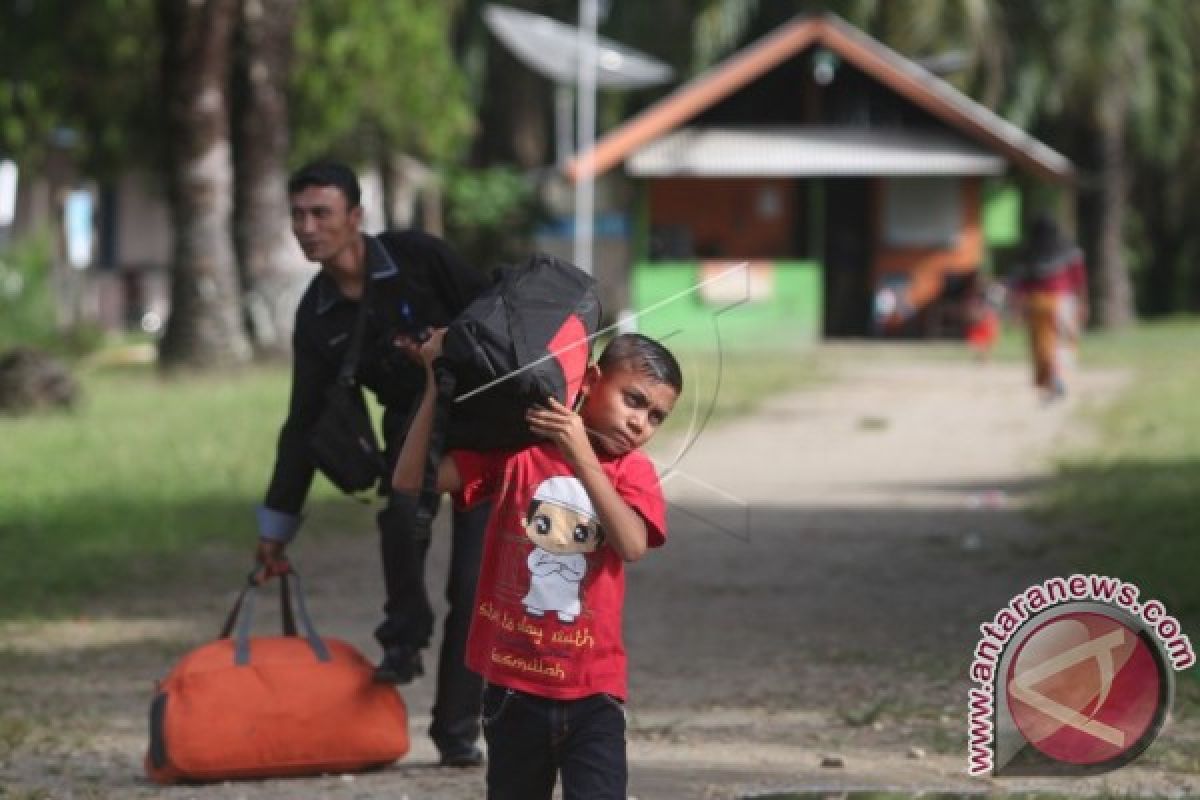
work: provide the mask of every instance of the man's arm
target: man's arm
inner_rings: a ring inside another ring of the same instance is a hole
[[[288,413],[279,435],[275,462],[263,503],[256,510],[258,537],[254,560],[266,568],[262,577],[266,578],[287,571],[286,547],[298,532],[303,519],[301,512],[315,473],[315,467],[308,443],[308,435],[323,409],[325,400],[324,391],[336,376],[318,355],[309,349],[299,328],[293,336],[293,364]]]
[[[636,561],[645,554],[648,543],[647,525],[641,516],[625,502],[602,469],[579,415],[551,397],[548,406],[532,409],[526,414],[532,432],[549,439],[557,445],[587,492],[603,528],[608,544],[627,562]]]
[[[433,332],[429,340],[420,347],[419,356],[425,367],[425,387],[417,410],[414,416],[397,459],[392,478],[392,486],[394,490],[408,494],[415,494],[421,491],[436,407],[437,397],[436,377],[432,366],[435,359],[440,356],[445,330],[440,329]],[[444,456],[438,468],[437,491],[456,491],[462,488],[461,478],[452,459]],[[412,354],[413,346],[407,343],[404,348]]]

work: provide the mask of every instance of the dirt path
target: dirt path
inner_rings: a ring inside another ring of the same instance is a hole
[[[849,349],[830,351],[840,365],[830,386],[774,398],[754,417],[703,432],[667,482],[672,530],[669,546],[631,568],[626,625],[632,667],[630,728],[631,796],[643,798],[732,798],[772,789],[873,787],[980,790],[1006,788],[965,777],[965,673],[981,622],[1028,584],[1070,568],[1055,562],[1050,537],[1023,513],[1031,490],[1048,478],[1052,443],[1081,432],[1072,423],[1081,405],[1109,398],[1122,381],[1117,374],[1084,373],[1069,401],[1042,408],[1028,390],[1021,366],[956,364],[896,353],[864,359]],[[152,684],[179,653],[209,636],[228,602],[229,553],[207,553],[166,604],[141,595],[122,598],[92,620],[2,630],[0,642],[0,797],[469,798],[482,796],[482,772],[438,770],[426,736],[432,684],[428,678],[405,693],[413,716],[413,753],[390,770],[369,775],[160,790],[141,779],[145,710]],[[369,634],[379,601],[374,540],[366,536],[302,538],[294,553],[311,583],[310,601],[323,632],[348,638],[374,657]],[[1194,721],[1171,726],[1138,764],[1104,777],[1070,783],[1070,791],[1169,795],[1200,794],[1200,777],[1174,770],[1196,760],[1200,730]],[[672,463],[679,444],[664,443],[653,455]],[[444,538],[435,549],[432,575],[442,574]],[[821,766],[834,755],[844,766]]]

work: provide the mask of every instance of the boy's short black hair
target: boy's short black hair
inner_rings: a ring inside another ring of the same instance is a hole
[[[597,361],[597,365],[602,371],[612,366],[627,366],[671,387],[678,393],[682,393],[683,383],[682,371],[676,359],[670,351],[657,341],[641,334],[632,333],[616,336],[605,348]]]
[[[360,205],[361,191],[356,173],[343,163],[330,161],[315,161],[305,165],[293,173],[288,180],[287,189],[289,196],[310,188],[332,187],[341,190],[347,201],[347,208],[352,209]]]

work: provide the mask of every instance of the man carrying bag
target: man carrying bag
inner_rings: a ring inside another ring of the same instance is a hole
[[[297,308],[293,344],[293,374],[288,413],[280,434],[275,464],[264,502],[258,509],[259,540],[255,555],[266,577],[286,571],[285,549],[302,523],[301,512],[315,471],[320,467],[340,489],[354,491],[379,486],[374,473],[388,475],[424,382],[423,369],[402,357],[394,346],[395,337],[447,325],[488,283],[482,274],[464,264],[442,240],[419,232],[389,232],[376,237],[362,235],[359,181],[348,166],[315,162],[294,173],[288,184],[293,232],[307,259],[321,265]],[[456,511],[447,594],[451,602],[441,651],[431,734],[445,765],[480,764],[477,746],[480,682],[462,663],[487,513]],[[433,621],[424,587],[423,564],[429,541],[413,538],[407,499],[389,493],[387,506],[377,515],[386,590],[385,619],[375,632],[385,654],[375,676],[381,680],[404,683],[423,673],[419,650],[428,645]],[[370,389],[384,408],[383,435],[388,449],[380,458],[359,386]]]

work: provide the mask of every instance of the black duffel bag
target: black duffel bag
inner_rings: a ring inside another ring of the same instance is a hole
[[[551,397],[570,407],[576,404],[590,359],[592,341],[599,330],[601,307],[595,279],[572,264],[544,253],[534,253],[524,264],[500,271],[493,286],[483,291],[446,329],[442,357],[435,362],[438,395],[417,515],[418,524],[426,529],[439,502],[436,487],[437,466],[446,449],[492,450],[522,447],[536,442],[525,417],[527,410]]]

